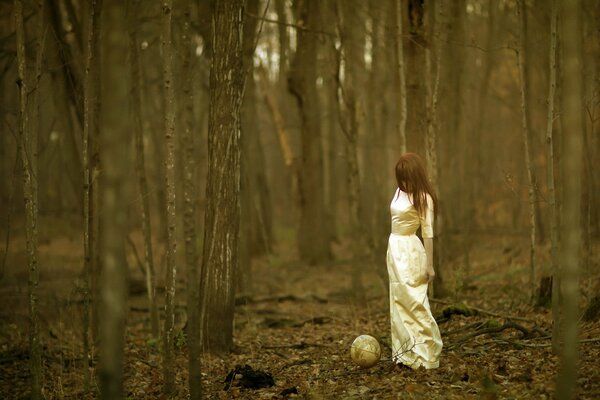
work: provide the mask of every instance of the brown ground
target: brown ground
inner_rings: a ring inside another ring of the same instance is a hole
[[[280,399],[282,390],[295,388],[299,394],[288,397],[315,399],[374,399],[553,398],[559,358],[552,354],[549,338],[551,316],[548,310],[528,305],[528,293],[525,240],[495,237],[474,249],[472,279],[467,283],[465,271],[457,267],[458,260],[447,266],[446,278],[451,297],[431,303],[436,316],[449,304],[463,303],[498,315],[451,316],[450,321],[439,323],[445,344],[440,368],[431,371],[398,369],[390,361],[388,303],[384,285],[373,271],[364,271],[365,301],[353,300],[350,291],[350,268],[344,261],[317,268],[296,263],[290,240],[280,243],[276,254],[254,264],[254,288],[245,305],[238,306],[235,322],[237,353],[219,357],[206,357],[203,361],[203,385],[205,398]],[[52,221],[47,221],[39,236],[54,238],[41,241],[40,256],[42,266],[41,283],[42,340],[44,347],[44,392],[47,398],[96,398],[82,393],[83,379],[81,349],[81,310],[78,274],[80,270],[81,242],[52,231]],[[3,278],[0,282],[0,399],[25,399],[28,392],[27,277],[23,239],[17,231],[13,236]],[[150,337],[144,297],[132,284],[131,308],[128,319],[125,374],[127,399],[161,399],[162,372],[159,346]],[[589,341],[581,345],[578,385],[580,399],[600,398],[600,341]],[[271,373],[276,383],[274,387],[257,390],[234,388],[223,390],[225,375],[239,363]],[[350,344],[356,336],[366,333],[377,337],[383,346],[383,360],[371,369],[359,369],[349,359]],[[178,398],[187,398],[187,355],[184,335],[180,334],[177,341],[176,377],[178,384]],[[477,330],[500,327],[508,316],[519,317],[513,321],[533,334],[525,338],[518,329],[510,328],[500,332],[467,337]],[[600,322],[580,324],[581,339],[600,338]],[[178,304],[184,305],[183,274],[178,273],[180,285]],[[179,307],[177,317],[179,329],[185,322],[185,307]],[[142,277],[131,256],[131,274],[137,281]],[[591,288],[597,287],[600,278],[597,272],[591,279]]]

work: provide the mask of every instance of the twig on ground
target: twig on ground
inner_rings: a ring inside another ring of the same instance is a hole
[[[478,336],[486,334],[490,334],[499,333],[507,329],[514,329],[518,330],[522,332],[524,338],[530,337],[532,335],[532,331],[529,330],[521,325],[516,323],[512,321],[506,321],[502,326],[498,327],[492,327],[478,330],[474,332],[468,334],[464,336],[460,339],[447,345],[447,349],[455,348],[465,343],[471,339]]]

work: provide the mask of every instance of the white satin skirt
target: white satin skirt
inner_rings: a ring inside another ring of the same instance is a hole
[[[421,367],[428,369],[439,367],[439,358],[443,344],[438,326],[431,312],[427,294],[428,285],[426,272],[427,262],[425,250],[421,241],[416,235],[406,235],[390,234],[387,253],[387,264],[390,286],[390,307],[392,358],[394,362],[404,364],[414,369]]]

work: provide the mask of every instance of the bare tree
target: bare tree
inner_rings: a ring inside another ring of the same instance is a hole
[[[364,89],[364,45],[360,42],[364,42],[364,28],[360,27],[361,21],[358,14],[359,3],[347,0],[337,2],[337,9],[340,37],[339,42],[336,79],[338,87],[336,91],[338,95],[336,104],[340,107],[338,111],[340,122],[345,139],[348,174],[348,191],[347,195],[350,209],[349,223],[350,235],[352,242],[353,256],[352,289],[355,294],[363,293],[361,279],[361,272],[364,262],[368,256],[368,248],[361,218],[361,188],[357,144],[363,120],[364,108],[363,99],[361,95]]]
[[[93,231],[94,225],[93,220],[96,203],[92,194],[92,168],[93,162],[90,157],[92,152],[92,136],[97,132],[95,128],[98,123],[98,116],[96,112],[96,98],[99,94],[95,83],[98,79],[96,66],[98,49],[99,20],[102,0],[93,0],[89,6],[88,25],[88,34],[86,44],[86,52],[84,86],[84,107],[83,142],[82,146],[84,175],[83,181],[84,185],[83,191],[84,249],[84,267],[85,275],[83,289],[84,300],[83,323],[83,352],[84,374],[84,390],[89,392],[90,384],[90,370],[89,365],[90,355],[89,332],[90,300],[90,286],[94,272],[92,264],[95,256],[93,242],[95,236]]]
[[[130,142],[128,118],[129,96],[129,87],[123,78],[128,72],[123,60],[127,58],[127,38],[125,10],[120,0],[104,0],[101,47],[101,76],[103,105],[101,115],[102,128],[99,143],[102,169],[101,232],[101,241],[102,263],[100,281],[100,294],[101,298],[99,323],[100,353],[100,380],[101,398],[105,400],[123,398],[123,376],[124,335],[127,306],[127,268],[125,250],[125,242],[128,218],[127,208],[123,206],[129,200],[129,192],[126,180],[129,168]]]
[[[530,289],[531,299],[534,299],[535,294],[536,280],[535,251],[536,245],[536,212],[537,196],[535,174],[533,163],[533,144],[527,109],[528,105],[527,98],[529,91],[528,85],[529,81],[526,76],[527,65],[526,64],[526,45],[527,21],[526,8],[524,0],[518,0],[518,6],[520,33],[519,48],[517,52],[517,61],[519,70],[520,82],[523,139],[525,152],[525,162],[527,170],[528,180],[529,213],[530,225],[530,248],[529,255],[530,277]]]
[[[210,100],[209,108],[208,173],[207,177],[205,223],[201,277],[201,338],[204,349],[211,352],[220,352],[229,351],[233,344],[233,326],[235,283],[235,274],[238,269],[238,235],[240,215],[240,110],[243,97],[244,74],[242,58],[242,44],[244,15],[243,11],[244,0],[219,0],[214,4],[212,45],[209,96]]]
[[[560,85],[562,91],[561,102],[562,116],[561,120],[564,134],[563,149],[563,171],[564,181],[562,227],[564,233],[561,249],[560,261],[562,270],[561,280],[564,296],[563,314],[564,318],[564,342],[557,385],[557,398],[562,399],[575,398],[578,352],[579,291],[581,230],[581,189],[583,131],[584,131],[583,115],[582,44],[582,10],[581,3],[563,0],[560,8],[561,22],[562,77]]]
[[[162,24],[161,41],[164,100],[165,155],[166,220],[167,226],[167,233],[165,295],[165,317],[163,339],[163,359],[164,393],[168,396],[173,396],[175,389],[175,376],[173,360],[173,352],[175,328],[175,298],[176,282],[175,278],[176,268],[175,260],[176,254],[176,228],[175,157],[176,136],[175,123],[175,93],[174,89],[172,27],[173,1],[167,0],[162,3]]]
[[[434,9],[433,3],[429,3],[426,13],[429,24],[429,45],[426,50],[426,62],[427,80],[426,84],[428,113],[426,143],[426,158],[430,180],[435,191],[439,194],[440,187],[439,180],[439,170],[438,155],[440,151],[438,141],[438,107],[440,84],[440,78],[442,70],[442,51],[445,40],[443,11],[444,1],[440,1]],[[431,285],[433,294],[441,297],[444,293],[442,274],[444,240],[445,236],[443,232],[443,212],[436,210],[436,220],[434,225],[436,249],[433,262],[437,272]],[[431,47],[435,45],[435,76],[432,72]]]
[[[150,211],[148,183],[146,173],[143,137],[143,128],[141,94],[141,70],[139,48],[137,33],[139,25],[137,17],[139,10],[139,0],[129,0],[128,4],[129,18],[129,33],[130,74],[132,86],[133,124],[136,151],[135,166],[141,203],[141,220],[144,243],[144,258],[143,262],[145,275],[146,288],[150,313],[151,329],[152,335],[156,340],[159,336],[159,320],[155,289],[155,278],[150,217]]]
[[[321,10],[321,2],[317,0],[307,0],[298,3],[297,19],[303,21],[305,28],[297,31],[297,48],[290,67],[289,90],[296,99],[299,109],[301,124],[301,145],[302,151],[300,167],[300,183],[299,192],[301,213],[298,237],[299,252],[302,259],[311,264],[315,264],[331,258],[329,228],[326,222],[324,206],[323,185],[323,167],[319,99],[317,91],[317,64],[318,42],[316,32],[319,28],[319,18]]]
[[[553,349],[556,354],[559,350],[560,332],[561,319],[560,321],[560,273],[558,261],[558,240],[559,214],[558,205],[556,199],[555,181],[556,181],[554,170],[556,164],[555,157],[553,125],[554,125],[554,109],[557,78],[557,64],[556,60],[557,52],[557,39],[558,9],[557,0],[550,1],[551,15],[550,41],[549,60],[549,67],[550,71],[547,115],[546,137],[547,149],[547,173],[548,197],[551,216],[551,244],[552,298],[552,308],[553,320],[552,337]]]
[[[23,11],[23,4],[21,0],[14,0],[14,18],[16,33],[17,65],[19,95],[18,122],[18,143],[23,169],[23,185],[26,214],[26,244],[29,275],[28,286],[29,308],[29,336],[30,358],[31,388],[31,399],[42,399],[42,381],[43,375],[41,357],[41,349],[39,333],[38,287],[39,281],[38,248],[38,230],[37,226],[38,208],[37,199],[38,195],[37,166],[37,142],[36,137],[37,133],[31,130],[28,112],[28,98],[30,87],[30,81],[27,75],[26,45]],[[43,12],[37,17],[42,18]],[[42,33],[40,28],[38,35]],[[40,35],[38,41],[42,39]]]
[[[403,37],[402,19],[403,20],[403,0],[393,0],[395,7],[395,36],[394,36],[396,48],[395,50],[397,75],[397,96],[399,96],[398,109],[398,113],[399,117],[397,130],[400,137],[400,147],[401,153],[405,153],[407,149],[406,131],[407,111],[407,98],[404,60]]]
[[[200,285],[197,244],[197,185],[196,138],[199,133],[194,122],[194,98],[192,46],[191,11],[191,4],[184,0],[176,1],[177,13],[181,18],[180,28],[176,37],[176,43],[181,62],[179,69],[180,83],[182,94],[179,101],[182,120],[180,142],[183,170],[182,184],[183,188],[183,229],[185,248],[185,256],[187,311],[187,322],[188,370],[189,374],[188,383],[191,399],[201,399],[202,389],[200,331],[199,295]]]

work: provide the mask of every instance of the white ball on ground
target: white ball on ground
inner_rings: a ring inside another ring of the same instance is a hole
[[[355,364],[363,368],[368,368],[374,366],[379,360],[381,356],[381,348],[379,342],[373,337],[369,335],[359,335],[353,342],[351,346],[351,358]]]

